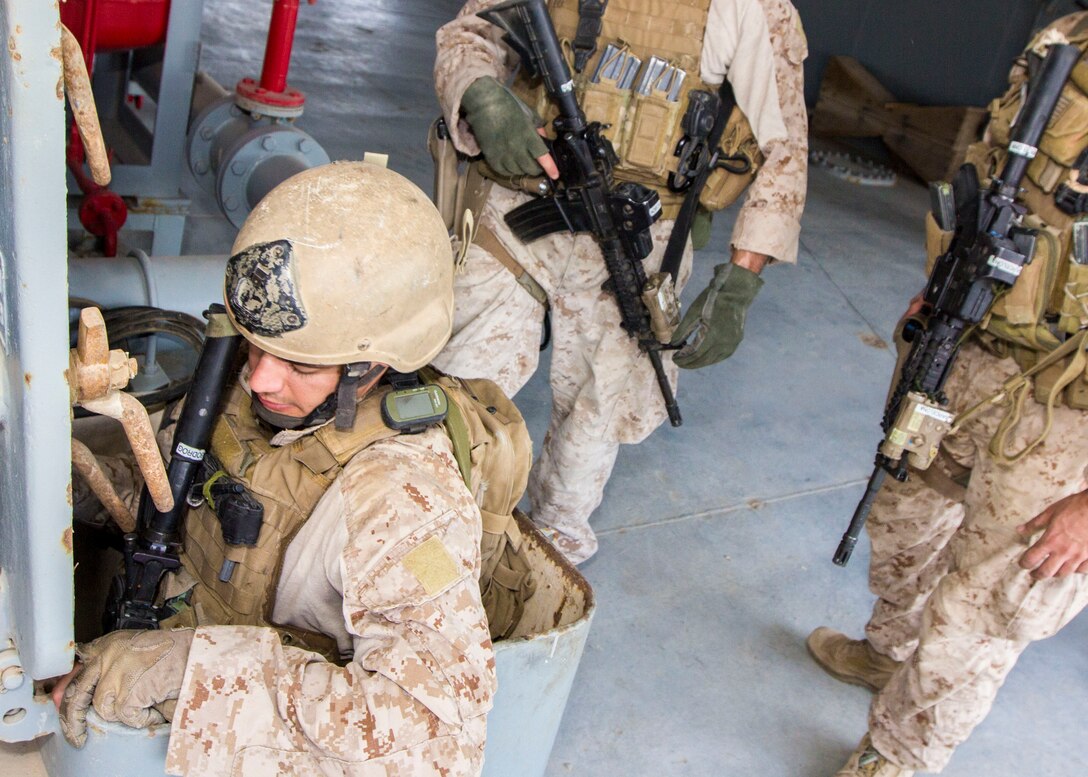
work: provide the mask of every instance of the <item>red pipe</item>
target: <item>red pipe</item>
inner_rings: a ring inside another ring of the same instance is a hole
[[[127,207],[123,199],[114,192],[97,184],[84,171],[85,152],[74,121],[69,131],[70,135],[66,153],[67,165],[84,196],[79,209],[79,216],[81,223],[88,232],[103,239],[103,254],[109,257],[116,256],[118,232],[127,220]]]
[[[93,72],[93,61],[96,43],[97,21],[97,0],[74,0],[74,2],[61,4],[60,9],[61,20],[75,36],[82,49],[86,66],[89,74]]]
[[[251,78],[242,78],[235,87],[236,95],[257,106],[254,110],[260,112],[260,105],[278,111],[285,115],[300,116],[306,98],[301,91],[291,88],[286,81],[293,44],[298,13],[301,0],[274,0],[261,76],[259,82]],[[310,5],[314,4],[317,0],[307,0]]]
[[[80,43],[88,71],[92,73],[94,56],[97,51],[120,50],[149,46],[165,41],[171,0],[68,0],[59,6],[61,19]],[[80,222],[92,234],[103,239],[103,253],[107,256],[116,256],[118,233],[127,218],[127,207],[123,199],[114,192],[97,184],[84,171],[85,151],[74,122],[70,128],[66,156],[67,165],[84,196],[79,209]]]
[[[289,66],[300,0],[275,0],[267,40],[264,60],[260,81],[260,87],[271,92],[281,93],[287,89],[287,73]]]
[[[68,0],[60,4],[60,19],[77,38],[83,48],[89,72],[91,67],[94,54],[98,51],[124,50],[155,45],[165,41],[171,0]]]

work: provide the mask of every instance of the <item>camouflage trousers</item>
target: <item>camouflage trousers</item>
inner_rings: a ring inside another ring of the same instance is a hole
[[[903,767],[930,772],[940,771],[960,744],[987,714],[1004,679],[1028,644],[1055,634],[1088,603],[1088,574],[1036,581],[1016,563],[1031,541],[1014,530],[1058,499],[1084,490],[1088,484],[1088,412],[1059,407],[1046,442],[1015,464],[1005,465],[996,461],[988,446],[1005,410],[995,406],[970,419],[958,433],[945,439],[943,455],[972,470],[965,497],[953,500],[930,486],[915,472],[906,484],[888,480],[876,500],[867,527],[872,544],[870,588],[879,597],[865,632],[874,649],[905,663],[872,702],[869,727],[876,749]],[[957,413],[991,395],[1018,370],[1012,360],[1001,360],[973,344],[964,347],[946,387]],[[1040,434],[1045,424],[1045,407],[1029,398],[1008,452],[1016,452]]]
[[[96,455],[95,458],[120,500],[134,517],[137,513],[144,480],[134,456],[130,452],[111,455]],[[72,490],[73,517],[76,521],[101,528],[111,523],[112,518],[84,478],[73,469]]]
[[[557,531],[559,548],[576,564],[596,552],[597,541],[588,519],[600,502],[621,444],[640,443],[667,417],[650,361],[621,327],[615,298],[601,287],[609,276],[593,236],[558,233],[525,245],[516,239],[501,216],[526,200],[528,196],[495,186],[480,219],[547,293],[551,307],[552,351],[549,381],[552,393],[550,422],[541,452],[531,471],[528,490],[533,521]],[[489,377],[512,397],[536,371],[545,310],[492,255],[474,244],[455,278],[455,318],[452,338],[433,363],[444,371],[466,378]],[[654,249],[643,263],[648,273],[658,269],[673,223],[669,221],[656,223],[652,230]],[[691,243],[685,249],[678,285],[681,289],[691,271]],[[662,360],[675,390],[677,370],[667,352]]]

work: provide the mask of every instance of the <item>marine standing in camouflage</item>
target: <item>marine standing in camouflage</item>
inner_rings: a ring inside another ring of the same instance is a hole
[[[997,462],[988,446],[1006,408],[997,406],[972,418],[960,432],[943,440],[943,454],[973,471],[963,500],[949,499],[916,475],[905,483],[888,480],[877,498],[866,527],[872,544],[869,587],[878,597],[865,634],[875,651],[905,663],[876,697],[870,711],[870,735],[878,751],[904,768],[940,772],[955,749],[987,715],[1008,672],[1029,643],[1054,635],[1088,604],[1088,575],[1080,573],[1037,580],[1018,563],[1030,544],[1040,539],[1041,530],[1026,536],[1015,529],[1059,500],[1088,490],[1088,411],[1058,407],[1046,442],[1012,466]],[[973,344],[961,352],[946,389],[956,412],[996,393],[1006,379],[1020,372],[1012,359],[1001,359]],[[1008,441],[1010,449],[1019,450],[1043,431],[1046,407],[1028,397],[1017,434]],[[1088,528],[1088,509],[1083,517]]]
[[[621,443],[633,444],[644,440],[666,417],[652,366],[622,329],[615,300],[600,287],[608,277],[599,248],[591,235],[556,234],[525,245],[504,224],[503,215],[528,199],[527,195],[496,186],[479,219],[546,292],[551,306],[553,350],[550,378],[553,399],[550,425],[528,483],[533,520],[556,530],[559,548],[576,564],[593,555],[598,544],[588,519],[601,500]],[[739,212],[731,242],[734,251],[749,251],[775,261],[795,263],[807,175],[807,119],[804,105],[802,64],[808,49],[795,8],[786,0],[712,0],[706,21],[699,72],[706,83],[715,86],[728,76],[739,105],[751,123],[765,159]],[[518,285],[513,275],[482,247],[473,244],[455,281],[456,305],[453,337],[435,362],[441,369],[467,377],[489,377],[513,395],[536,370],[544,308]],[[455,19],[437,32],[436,89],[455,145],[470,156],[481,152],[469,125],[460,118],[462,94],[476,79],[489,76],[505,81],[519,61],[501,41],[498,29],[474,15],[495,0],[470,0]],[[663,219],[652,227],[654,250],[643,262],[648,274],[659,268],[673,222]],[[679,291],[691,274],[692,249],[689,240],[676,283]],[[674,387],[678,369],[666,355],[666,370]]]
[[[840,679],[880,688],[870,707],[868,734],[838,777],[907,777],[916,771],[941,772],[956,748],[987,715],[1004,680],[1028,644],[1054,635],[1088,605],[1088,410],[1068,392],[1056,402],[1050,419],[1040,379],[1028,380],[1021,404],[1010,394],[1008,381],[1021,375],[1025,367],[1007,354],[1016,352],[1005,338],[1011,302],[992,308],[985,334],[973,337],[961,349],[944,390],[960,419],[928,473],[913,473],[907,483],[886,479],[866,524],[871,543],[870,588],[878,598],[865,630],[867,645],[820,628],[810,636],[808,645],[819,663]],[[1044,215],[1056,233],[1073,220],[1054,209],[1053,197],[1032,180],[1045,163],[1042,151],[1024,181],[1024,200],[1033,214]],[[1039,43],[1068,42],[1066,36],[1077,32],[1083,49],[1088,15],[1082,12],[1057,21],[1035,39]],[[1039,317],[1017,322],[1021,331],[1039,329],[1058,346],[1057,317],[1037,313]],[[1003,148],[991,143],[992,122],[985,142],[971,152],[987,176],[986,162]],[[1068,85],[1048,130],[1076,116]],[[1073,259],[1065,254],[1047,257],[1037,247],[1032,269]],[[1020,62],[1012,70],[1013,84],[1022,82],[1026,71]],[[1088,326],[1088,308],[1079,307],[1079,332]],[[1017,425],[1003,425],[1019,404],[1021,416]],[[1083,388],[1086,362],[1074,362],[1081,373],[1073,378]],[[969,471],[965,492],[949,487]],[[1083,290],[1071,277],[1066,293]],[[1088,138],[1083,123],[1072,120],[1083,138]],[[1059,242],[1069,252],[1069,238]]]

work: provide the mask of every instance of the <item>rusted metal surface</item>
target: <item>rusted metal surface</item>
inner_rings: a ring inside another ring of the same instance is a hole
[[[92,412],[117,419],[121,423],[156,507],[163,512],[171,510],[174,504],[165,469],[146,410],[135,397],[121,391],[136,374],[136,361],[119,349],[110,350],[104,321],[100,309],[89,307],[81,310],[76,348],[71,350],[68,375],[72,405],[77,404]]]
[[[80,405],[90,411],[116,419],[120,421],[153,501],[160,511],[168,511],[174,508],[174,499],[170,489],[165,469],[146,410],[134,396],[115,390],[103,398],[83,401]]]
[[[82,49],[75,37],[65,26],[61,25],[62,58],[64,75],[64,82],[73,116],[85,150],[87,163],[94,181],[101,186],[107,186],[112,178],[101,128]]]
[[[64,157],[65,109],[57,89],[63,73],[56,3],[37,0],[4,0],[0,5],[0,44],[8,54],[0,58],[0,269],[0,359],[4,366],[0,385],[0,445],[8,454],[0,465],[0,572],[11,584],[0,598],[6,626],[0,626],[0,650],[10,639],[18,649],[18,664],[31,680],[67,672],[72,662],[72,556],[64,541],[72,516],[67,497],[70,469],[69,391],[64,376],[66,366],[68,336]],[[19,689],[0,694],[0,742],[29,739],[53,728],[45,712],[34,707],[30,681]]]
[[[72,460],[75,467],[121,530],[126,533],[134,532],[136,528],[136,521],[130,510],[119,496],[90,449],[80,441],[72,439]]]
[[[175,504],[168,480],[167,475],[151,423],[146,410],[138,400],[130,394],[118,392],[124,409],[120,420],[125,431],[153,502],[160,512],[167,512],[173,509]]]
[[[91,307],[81,311],[78,329],[77,347],[71,350],[68,376],[72,404],[82,404],[87,401],[103,398],[110,392],[124,387],[136,374],[136,360],[131,358],[123,351],[109,349],[105,324],[100,309]]]

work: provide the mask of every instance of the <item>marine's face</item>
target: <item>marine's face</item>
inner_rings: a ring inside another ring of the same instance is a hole
[[[305,418],[336,390],[343,369],[338,365],[319,366],[288,361],[269,354],[251,343],[249,347],[248,364],[251,372],[249,380],[252,395],[266,408],[273,413],[294,418]]]

